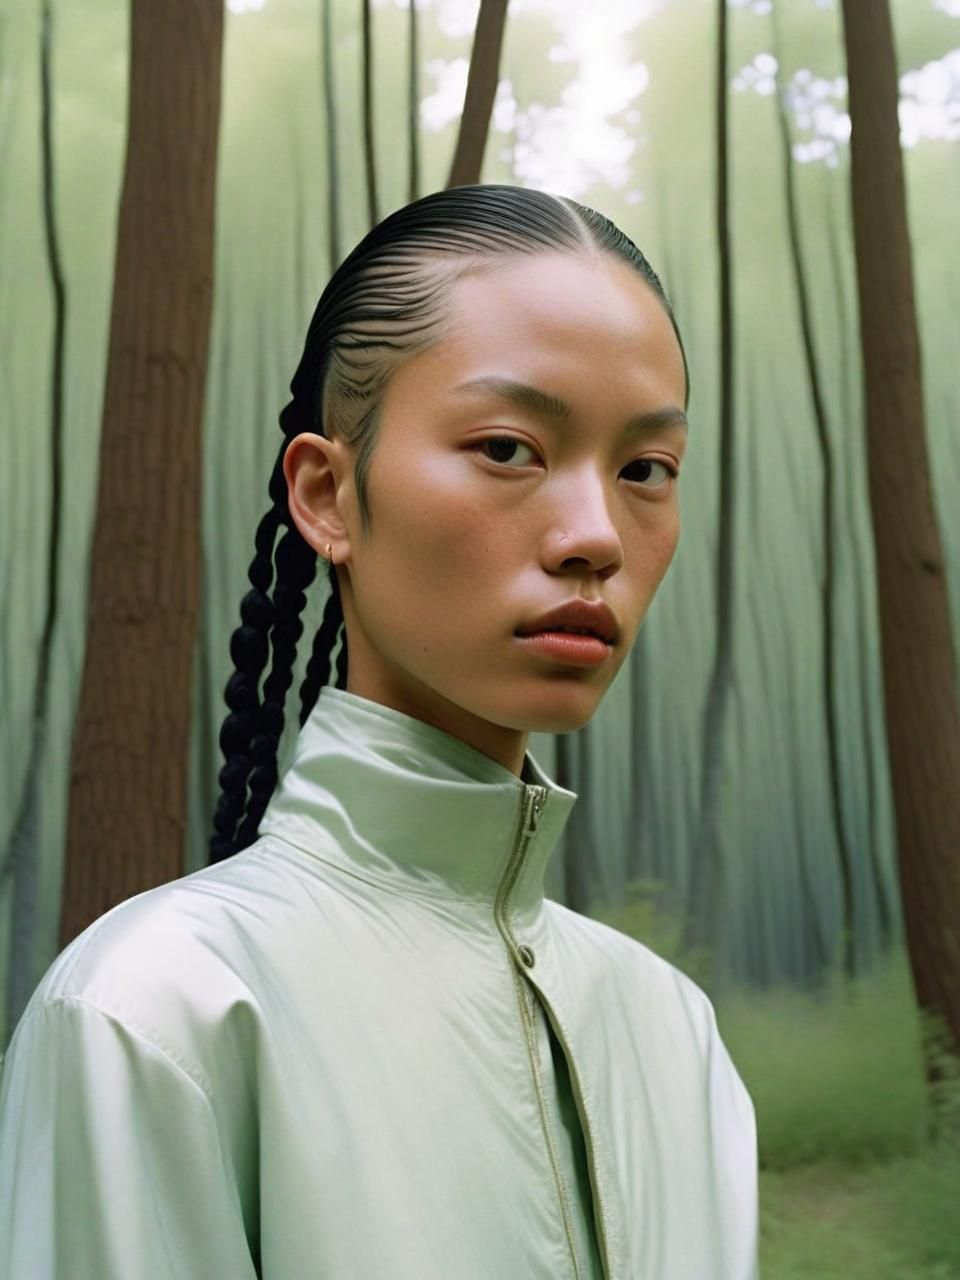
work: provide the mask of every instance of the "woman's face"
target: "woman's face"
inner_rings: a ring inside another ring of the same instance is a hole
[[[348,690],[415,716],[464,740],[519,774],[529,731],[568,732],[588,722],[627,655],[677,546],[680,522],[676,470],[685,454],[684,371],[679,346],[661,302],[637,273],[615,258],[548,254],[518,259],[454,284],[447,337],[402,364],[387,385],[367,482],[373,528],[364,540],[353,476],[355,448],[308,433],[291,442],[284,463],[293,518],[318,552],[330,541],[339,577],[349,648]],[[598,665],[575,665],[516,636],[547,610],[577,598],[607,603],[619,622],[619,637]],[[549,414],[519,385],[567,406],[564,416]],[[644,427],[629,431],[631,419],[658,414]]]

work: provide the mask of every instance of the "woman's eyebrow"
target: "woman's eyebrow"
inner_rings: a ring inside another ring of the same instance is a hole
[[[573,417],[573,410],[566,401],[541,389],[514,380],[488,375],[459,384],[453,389],[466,395],[481,396],[495,396],[558,423],[564,422]],[[664,407],[636,415],[628,421],[623,434],[635,434],[662,430],[673,426],[688,432],[688,421],[682,410],[675,406]]]

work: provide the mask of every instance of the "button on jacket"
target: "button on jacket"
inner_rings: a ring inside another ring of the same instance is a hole
[[[33,994],[9,1044],[0,1075],[0,1279],[5,1280],[515,1280],[756,1280],[757,1160],[754,1107],[719,1035],[712,1004],[696,984],[640,943],[544,897],[544,870],[577,796],[551,782],[528,752],[521,778],[449,734],[376,702],[327,686],[321,693],[251,846],[232,858],[135,896],[98,918],[58,956]]]

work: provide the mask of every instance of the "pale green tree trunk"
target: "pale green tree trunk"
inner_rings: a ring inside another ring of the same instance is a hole
[[[723,740],[732,681],[735,575],[734,520],[737,504],[735,458],[733,278],[729,195],[728,20],[726,0],[717,0],[717,54],[715,92],[716,114],[716,215],[720,344],[718,510],[717,548],[715,566],[715,649],[703,721],[700,813],[697,834],[692,848],[686,922],[681,945],[700,969],[715,996],[724,978],[724,926],[727,892],[720,813],[723,777]]]

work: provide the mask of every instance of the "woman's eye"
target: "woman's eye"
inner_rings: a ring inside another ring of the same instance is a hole
[[[489,454],[485,455],[492,461],[505,465],[512,460],[511,451],[518,448],[526,449],[533,454],[532,447],[513,437],[491,437],[480,441],[476,447],[482,450],[493,445],[493,457]]]
[[[629,464],[627,470],[638,468],[661,467],[667,474],[667,480],[646,487],[657,489],[666,486],[670,481],[678,478],[679,472],[676,467],[660,459],[646,459],[640,458]],[[645,475],[641,477],[627,477],[633,479],[640,481],[647,478]]]
[[[473,448],[484,450],[489,460],[504,466],[515,460],[515,450],[525,449],[536,457],[536,453],[531,446],[513,437],[491,437],[481,440]],[[655,489],[666,487],[671,479],[676,479],[679,473],[677,468],[660,459],[641,458],[629,463],[625,471],[640,469],[645,474],[626,477],[634,482],[641,483],[649,479],[649,473],[646,469],[659,467],[667,473],[667,480],[662,480],[656,484],[646,484],[645,487]]]

